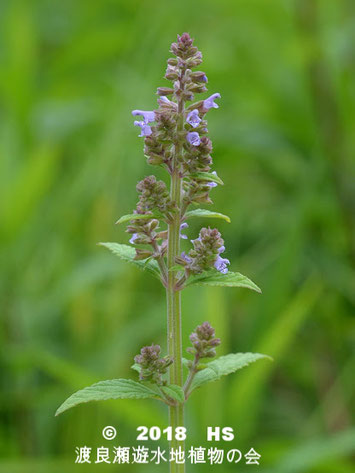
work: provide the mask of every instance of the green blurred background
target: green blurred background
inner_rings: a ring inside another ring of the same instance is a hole
[[[117,445],[135,445],[137,425],[167,425],[166,409],[153,401],[120,401],[84,405],[54,419],[55,408],[72,392],[100,379],[136,376],[129,368],[141,345],[153,342],[165,344],[165,295],[159,283],[96,246],[97,241],[128,242],[128,235],[113,222],[134,208],[136,200],[135,183],[154,171],[145,162],[130,110],[156,108],[155,87],[165,84],[164,75],[169,46],[179,32],[189,31],[204,54],[203,68],[209,77],[210,93],[221,92],[220,109],[211,111],[208,117],[215,167],[226,185],[213,190],[214,209],[230,215],[233,223],[216,222],[224,237],[232,268],[251,277],[263,290],[263,294],[225,288],[190,288],[183,294],[184,340],[195,325],[209,319],[224,342],[218,354],[234,351],[261,351],[274,357],[274,363],[263,361],[194,394],[186,412],[190,444],[206,446],[205,426],[234,426],[237,438],[225,448],[256,449],[261,455],[261,473],[349,473],[354,471],[355,432],[353,422],[355,356],[354,352],[355,258],[354,230],[355,74],[355,3],[351,0],[208,0],[200,1],[74,0],[0,1],[0,266],[1,323],[0,328],[0,473],[25,473],[93,471],[165,472],[168,467],[144,466],[75,465],[75,446],[113,446],[102,439],[101,430],[106,424],[118,427]],[[252,471],[255,467],[241,464],[212,467],[222,471]],[[189,237],[196,237],[198,225],[211,223],[201,221],[189,227]],[[197,465],[188,472],[212,471],[210,466]]]

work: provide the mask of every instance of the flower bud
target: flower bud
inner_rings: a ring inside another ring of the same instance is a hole
[[[198,83],[207,83],[208,81],[207,77],[205,73],[201,71],[194,71],[196,72],[192,72],[190,75],[192,81]]]
[[[187,65],[189,68],[193,68],[199,66],[202,62],[202,54],[199,50],[194,56],[187,59]]]
[[[152,153],[151,155],[146,155],[147,160],[148,164],[153,165],[160,165],[164,163],[164,159],[163,156]]]
[[[194,99],[194,95],[191,91],[187,90],[184,90],[182,94],[181,94],[183,99],[186,101],[193,101]]]
[[[179,65],[178,64],[178,59],[176,58],[169,58],[167,61],[168,65],[175,66]]]
[[[207,91],[208,90],[205,86],[200,84],[195,84],[193,83],[188,86],[188,90],[195,93],[203,93]]]
[[[148,229],[150,232],[156,229],[159,225],[159,220],[155,219],[151,219],[147,225]]]
[[[152,256],[153,254],[152,252],[148,250],[140,249],[136,248],[136,254],[134,258],[134,260],[138,260],[137,261],[146,259]]]
[[[178,71],[176,68],[169,65],[166,71],[165,76],[166,79],[174,81],[178,79],[179,75]]]
[[[168,237],[168,231],[166,230],[167,231],[163,231],[156,234],[156,238],[159,239],[161,239],[166,240]]]
[[[200,195],[196,195],[193,199],[193,202],[203,204],[212,204],[212,201],[210,197],[209,196],[208,192],[205,193]]]
[[[174,93],[174,89],[173,89],[166,87],[159,87],[157,90],[157,94],[160,96],[165,96],[172,95]]]

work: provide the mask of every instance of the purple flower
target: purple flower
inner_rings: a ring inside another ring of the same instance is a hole
[[[185,222],[180,225],[180,238],[185,239],[189,238],[186,236],[188,235],[182,234],[182,230],[189,227],[189,225]]]
[[[181,254],[181,258],[188,263],[191,263],[192,262],[192,258],[191,258],[188,256],[187,256],[185,252],[182,252]]]
[[[219,255],[220,254],[224,252],[225,250],[225,246],[222,245],[218,250]]]
[[[141,137],[148,136],[152,134],[152,130],[150,126],[148,125],[143,121],[134,121],[134,125],[137,126],[139,126],[141,129],[141,134],[137,136]]]
[[[191,145],[195,146],[199,146],[201,142],[199,135],[197,132],[188,132],[186,136],[187,140]]]
[[[223,274],[229,273],[228,272],[228,270],[227,265],[231,264],[229,260],[218,255],[216,260],[214,264],[214,266],[217,270]]]
[[[211,188],[217,187],[218,184],[215,182],[212,181],[208,183],[207,186],[209,186]],[[216,176],[217,176],[217,175],[216,171],[213,171],[212,174]]]
[[[134,244],[135,241],[138,237],[138,233],[134,233],[129,241],[131,244]]]
[[[213,94],[203,102],[204,108],[208,110],[208,109],[213,108],[220,108],[218,107],[220,106],[213,101],[217,98],[221,98],[221,95],[218,93],[214,93],[216,94]]]
[[[193,128],[196,128],[202,120],[201,119],[199,116],[198,110],[196,109],[194,109],[187,115],[186,122],[190,124]]]
[[[155,121],[155,112],[153,111],[147,111],[137,110],[133,110],[132,113],[133,116],[143,116],[144,122],[146,124]]]
[[[157,99],[167,104],[170,104],[171,102],[166,96],[162,96]]]

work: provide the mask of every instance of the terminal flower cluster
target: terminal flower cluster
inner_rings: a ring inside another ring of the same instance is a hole
[[[179,203],[174,200],[164,181],[157,181],[154,176],[149,176],[138,183],[137,190],[140,195],[134,214],[146,215],[147,219],[132,220],[126,230],[133,235],[129,242],[136,246],[136,259],[153,258],[157,260],[162,271],[163,284],[167,284],[166,264],[168,231],[159,229],[160,223],[171,224],[175,219],[179,221],[180,237],[184,240],[188,236],[180,231],[187,227],[184,217],[191,204],[211,204],[210,192],[216,185],[217,172],[211,170],[212,162],[212,143],[208,136],[206,115],[210,109],[219,108],[216,100],[221,97],[219,93],[214,93],[205,99],[196,101],[196,94],[206,93],[207,75],[202,71],[192,71],[202,63],[202,54],[194,45],[190,36],[185,32],[172,44],[170,49],[174,56],[168,59],[165,78],[173,83],[170,87],[159,87],[157,91],[158,97],[158,109],[149,111],[137,109],[132,111],[132,116],[141,118],[133,123],[141,128],[140,136],[144,138],[144,152],[149,164],[163,166],[170,175],[178,175],[181,188],[181,197]],[[181,290],[185,281],[189,276],[213,269],[223,274],[228,272],[229,260],[220,256],[224,251],[223,241],[217,229],[203,228],[197,240],[192,240],[193,248],[186,254],[176,255],[175,262],[184,266],[185,273],[176,287]],[[140,245],[151,245],[152,249],[141,248]]]

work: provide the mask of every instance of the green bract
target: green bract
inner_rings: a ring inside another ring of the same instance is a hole
[[[193,210],[186,212],[185,217],[185,219],[194,218],[192,217],[209,218],[213,218],[222,219],[228,222],[229,223],[231,222],[230,217],[221,213],[215,212],[210,211],[205,209],[195,209],[197,210]]]

